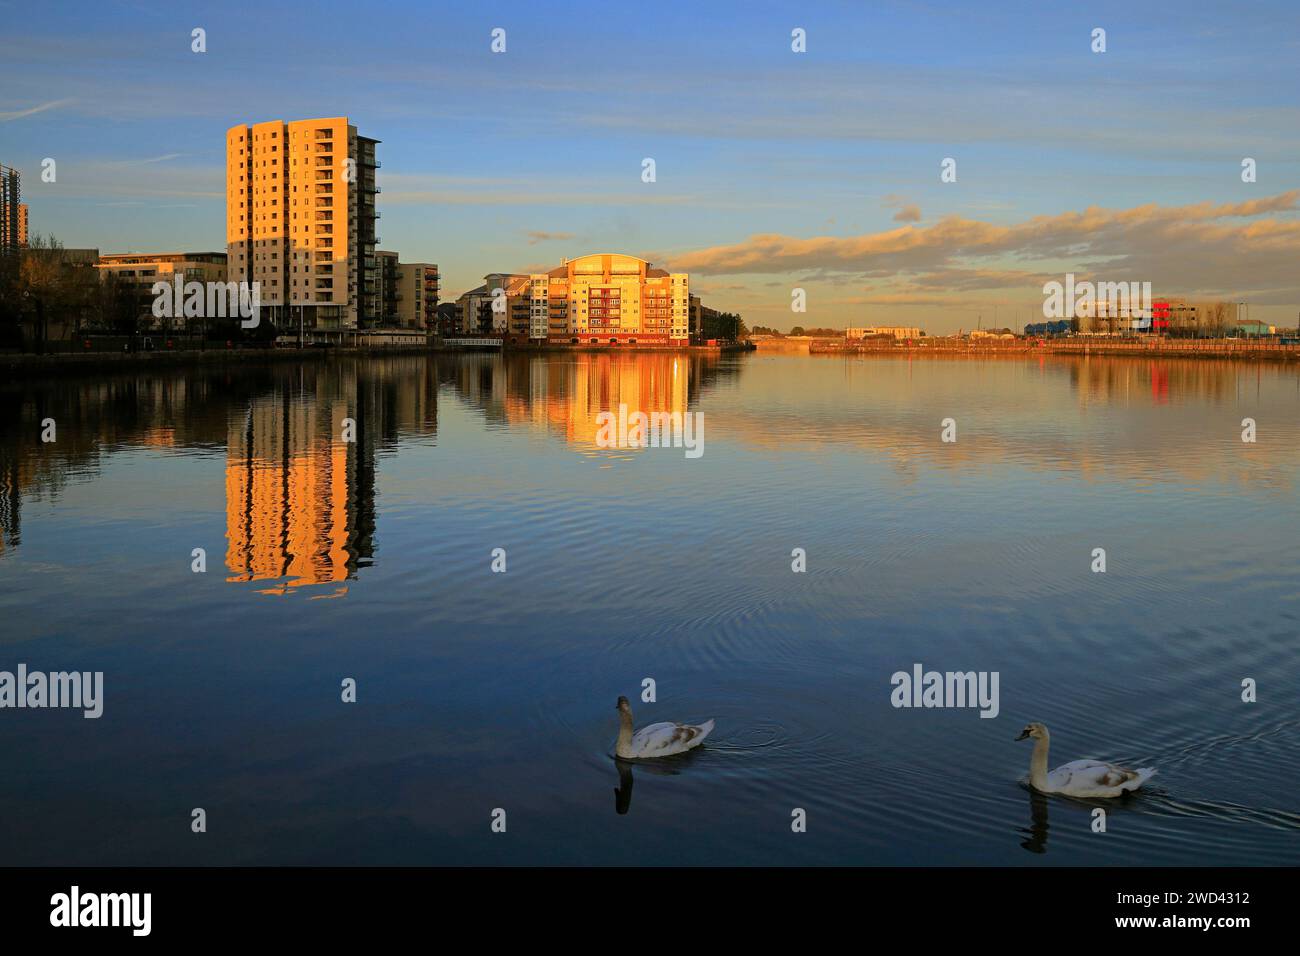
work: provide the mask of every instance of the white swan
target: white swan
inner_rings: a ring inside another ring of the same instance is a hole
[[[701,744],[714,727],[714,719],[699,725],[689,725],[670,722],[654,723],[633,733],[633,717],[627,697],[620,696],[617,703],[620,719],[620,728],[616,745],[616,756],[623,759],[639,759],[663,757],[684,752]]]
[[[1153,768],[1142,768],[1131,770],[1107,763],[1093,760],[1078,760],[1063,765],[1049,773],[1047,769],[1050,738],[1047,728],[1041,723],[1034,722],[1027,725],[1016,739],[1034,738],[1035,742],[1030,768],[1030,784],[1036,790],[1046,793],[1059,793],[1075,797],[1100,798],[1116,797],[1127,791],[1136,790],[1157,771]]]

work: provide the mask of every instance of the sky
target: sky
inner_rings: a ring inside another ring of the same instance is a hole
[[[1041,321],[1045,283],[1073,272],[1081,279],[1152,282],[1155,294],[1249,302],[1251,318],[1294,325],[1300,312],[1300,3],[1105,2],[609,3],[306,3],[0,2],[0,163],[20,169],[33,231],[104,252],[224,250],[224,134],[235,124],[346,115],[361,134],[380,139],[380,248],[441,266],[443,300],[457,297],[491,272],[527,272],[590,252],[623,252],[690,275],[707,306],[741,313],[750,327],[906,325],[937,333]],[[956,182],[940,182],[945,158],[956,160]],[[1255,159],[1256,182],[1242,182],[1242,160]],[[206,53],[191,50],[193,29],[205,30]],[[791,50],[794,29],[806,31],[806,53]],[[1106,51],[1093,53],[1093,29],[1105,29]],[[807,312],[790,310],[796,288],[804,290]],[[46,158],[55,160],[55,182],[40,179]],[[505,53],[490,49],[497,28],[505,30]],[[654,160],[655,182],[641,179],[646,158]]]

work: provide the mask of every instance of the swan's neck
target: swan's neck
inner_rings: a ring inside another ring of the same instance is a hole
[[[1048,759],[1049,744],[1050,738],[1045,733],[1043,737],[1035,739],[1034,749],[1031,757],[1030,774],[1030,783],[1037,790],[1046,791],[1047,787]]]
[[[631,743],[633,735],[633,718],[630,711],[620,711],[620,726],[616,746],[616,755],[622,757],[632,757]]]

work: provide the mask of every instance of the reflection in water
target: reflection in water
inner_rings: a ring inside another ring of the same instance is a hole
[[[516,354],[471,357],[461,364],[455,383],[459,397],[483,410],[489,421],[506,425],[539,427],[584,451],[595,452],[599,413],[626,405],[630,412],[683,414],[721,374],[735,374],[736,365],[721,371],[718,357],[667,353],[621,354],[580,354],[549,353],[539,356]]]
[[[421,357],[240,365],[233,371],[204,368],[14,384],[0,393],[5,440],[0,445],[0,552],[20,543],[22,497],[56,496],[70,478],[95,475],[103,453],[136,448],[170,452],[225,447],[226,565],[230,582],[279,581],[265,593],[282,593],[296,586],[344,582],[370,563],[374,548],[376,456],[408,438],[437,436],[437,366]],[[48,416],[57,420],[59,441],[47,445],[39,440],[39,422]],[[344,418],[354,419],[355,442],[342,442]]]
[[[1020,845],[1031,853],[1040,854],[1045,854],[1049,828],[1048,817],[1048,800],[1046,796],[1031,787],[1027,787],[1030,799],[1031,822],[1029,828],[1022,828],[1018,831],[1026,836]]]
[[[227,549],[226,560],[230,581],[283,579],[286,587],[345,581],[372,556],[374,476],[373,450],[364,413],[356,419],[356,443],[341,441],[344,419],[352,417],[351,405],[343,399],[310,402],[282,394],[253,400],[242,421],[232,420],[229,432],[226,472]]]
[[[0,843],[14,863],[484,863],[481,810],[524,773],[538,840],[490,844],[506,863],[992,863],[1289,865],[1300,851],[1295,802],[1299,663],[1295,476],[1300,466],[1300,373],[1286,365],[1135,359],[956,360],[747,355],[712,358],[651,354],[342,357],[0,383],[0,639],[17,659],[118,673],[118,716],[104,721],[0,722],[0,749],[31,772],[0,777]],[[1123,826],[1097,840],[1076,802],[1030,793],[1030,813],[1009,779],[1024,766],[991,723],[955,714],[904,722],[878,689],[903,660],[1001,671],[1007,715],[1046,714],[1075,730],[1078,753],[1128,740],[1161,771],[1161,788],[1126,808]],[[663,671],[679,701],[712,700],[730,728],[778,728],[772,741],[745,748],[710,747],[608,774],[608,711],[581,703]],[[648,412],[703,412],[711,440],[703,458],[592,448],[598,413],[622,404]],[[209,792],[231,838],[196,850],[162,817],[122,819],[118,808],[175,805]],[[351,674],[364,659],[385,691],[355,714],[320,707],[319,675]],[[806,806],[819,822],[797,841],[773,821],[772,807]],[[485,581],[487,547],[519,547],[522,573]],[[1238,704],[1237,681],[1267,674],[1270,706]],[[206,577],[189,574],[189,550],[204,543],[226,551]],[[789,573],[794,544],[818,557],[808,576]],[[1094,545],[1113,557],[1108,575],[1088,573]],[[939,442],[940,420],[959,419],[959,444]],[[1259,443],[1239,440],[1244,416],[1259,420]],[[58,420],[58,442],[39,441],[44,417]],[[356,420],[356,443],[340,441],[343,417]],[[640,778],[637,822],[629,818],[634,774]]]
[[[633,784],[632,763],[615,757],[615,763],[618,771],[619,781],[619,786],[614,790],[616,798],[616,813],[620,815],[626,814],[630,808]]]
[[[70,479],[96,473],[103,454],[133,447],[172,451],[225,448],[228,580],[282,582],[277,590],[347,581],[374,556],[376,457],[408,437],[437,436],[437,388],[446,387],[493,425],[541,429],[595,458],[618,460],[638,450],[596,448],[599,413],[627,405],[630,411],[685,413],[718,385],[747,367],[745,360],[673,353],[506,354],[277,363],[9,383],[0,393],[0,555],[21,543],[23,498],[55,498]],[[944,469],[1022,461],[1030,468],[1063,469],[1090,477],[1103,467],[1143,479],[1249,478],[1257,483],[1289,484],[1285,469],[1269,466],[1283,445],[1263,442],[1248,448],[1248,459],[1234,443],[1202,441],[1212,408],[1300,387],[1300,380],[1290,368],[1219,360],[1150,360],[1060,357],[1030,362],[949,363],[943,378],[963,376],[991,385],[982,412],[998,415],[974,440],[941,447],[932,440],[930,407],[914,393],[917,363],[903,360],[752,360],[747,376],[756,397],[744,405],[711,406],[709,435],[737,440],[759,450],[820,443],[853,444],[888,455],[903,478],[910,481],[921,458]],[[1092,405],[1110,409],[1190,405],[1192,414],[1169,414],[1154,425],[1129,419],[1113,431],[1087,413]],[[58,422],[58,442],[40,442],[40,422],[49,416]],[[356,444],[341,441],[343,418],[356,420]],[[1067,382],[1069,389],[1044,389],[1043,379]],[[820,396],[833,389],[836,401],[825,405]]]

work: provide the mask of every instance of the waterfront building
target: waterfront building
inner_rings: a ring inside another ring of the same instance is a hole
[[[168,319],[156,319],[153,315],[153,284],[162,280],[172,286],[179,276],[182,284],[194,281],[205,283],[226,281],[227,254],[220,252],[168,252],[164,253],[134,253],[97,255],[95,265],[101,280],[111,275],[131,287],[138,304],[141,327],[147,329],[157,326],[162,330],[173,331],[183,327],[186,321],[181,315]]]
[[[871,336],[890,336],[897,339],[912,339],[921,337],[921,330],[916,327],[851,327],[846,329],[845,334],[846,339],[851,340],[861,339]]]
[[[376,268],[376,279],[375,292],[377,304],[377,314],[372,326],[392,328],[398,326],[399,292],[399,255],[395,252],[378,250],[375,254]]]
[[[438,331],[439,270],[435,263],[400,263],[398,269],[398,300],[397,323],[401,328],[419,329],[431,332]]]
[[[549,272],[531,275],[531,303],[528,339],[559,344],[607,344],[686,345],[689,341],[690,313],[689,275],[654,268],[647,260],[619,254],[592,254],[568,260]]]
[[[1092,308],[1078,307],[1079,332],[1095,334],[1118,334],[1126,332],[1149,332],[1187,336],[1214,336],[1229,333],[1237,323],[1237,304],[1229,302],[1210,300],[1188,300],[1182,296],[1152,296],[1149,311],[1121,303],[1113,305],[1103,300],[1093,302]]]
[[[505,344],[624,345],[685,346],[706,317],[718,314],[690,296],[688,275],[654,268],[648,261],[627,255],[600,253],[567,260],[553,270],[530,274],[496,273],[485,276],[485,283],[459,296],[455,313],[444,318],[455,334],[500,336]]]
[[[389,329],[416,329],[436,332],[439,283],[438,265],[430,263],[401,263],[397,252],[376,251],[378,300],[380,304],[377,327]]]
[[[489,334],[495,336],[511,334],[516,341],[527,340],[529,333],[530,276],[518,274],[494,273],[486,276],[483,284],[463,294],[457,301],[456,334]],[[494,301],[501,303],[494,307]]]
[[[377,140],[359,135],[346,116],[285,122],[280,120],[231,127],[226,133],[226,203],[228,274],[230,281],[258,282],[262,315],[278,326],[324,330],[353,330],[377,325],[382,317],[378,274],[375,197],[379,190],[375,182]]]

